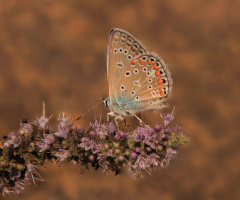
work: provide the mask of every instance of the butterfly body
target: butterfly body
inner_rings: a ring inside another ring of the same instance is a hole
[[[163,60],[156,54],[152,52],[148,52],[145,48],[136,38],[126,31],[121,29],[116,28],[111,30],[109,38],[107,62],[107,67],[109,87],[109,97],[105,101],[106,105],[111,111],[108,115],[117,117],[119,119],[128,116],[136,116],[136,113],[146,110],[159,110],[165,107],[165,99],[168,97],[172,90],[172,79],[169,71]]]

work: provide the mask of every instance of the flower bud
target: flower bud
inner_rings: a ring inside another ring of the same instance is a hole
[[[88,157],[90,161],[94,161],[95,158],[94,155],[92,155],[92,154]]]

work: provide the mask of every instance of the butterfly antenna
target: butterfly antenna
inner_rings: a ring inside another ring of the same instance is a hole
[[[174,106],[171,114],[172,116],[175,115],[175,106]]]
[[[89,112],[93,109],[99,104],[104,101],[102,100],[100,101],[93,106],[80,116],[73,121],[73,123],[74,123],[80,119]]]

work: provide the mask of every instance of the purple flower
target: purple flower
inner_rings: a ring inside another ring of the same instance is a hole
[[[9,148],[10,146],[11,145],[7,142],[4,143],[4,148]]]
[[[164,126],[168,126],[170,122],[174,119],[174,116],[172,114],[168,114],[164,115],[160,114],[162,119],[163,119],[163,124]]]
[[[32,178],[34,183],[35,183],[35,179],[43,181],[43,180],[39,173],[38,172],[39,170],[37,166],[30,163],[28,164],[27,165],[27,171],[25,176],[26,180],[25,178],[26,181],[28,176],[30,175]]]
[[[43,112],[43,117],[42,115],[39,119],[37,118],[35,119],[38,119],[34,121],[34,123],[38,125],[38,128],[43,130],[44,129],[46,128],[46,124],[47,124],[49,120],[52,116],[51,116],[48,118],[45,117],[45,109]]]
[[[58,120],[60,124],[61,127],[67,130],[71,128],[73,125],[73,123],[69,123],[69,121],[70,121],[68,117],[64,115],[64,112],[62,115],[62,118],[59,114]]]
[[[112,134],[117,131],[117,127],[112,123],[114,122],[110,122],[108,125],[108,133],[111,134]]]
[[[50,145],[44,142],[39,142],[35,144],[39,147],[40,147],[39,153],[40,152],[42,152],[49,149],[50,147]]]
[[[67,139],[68,137],[68,129],[65,127],[60,126],[62,125],[58,125],[58,132],[54,133],[54,135],[55,135],[62,138]]]
[[[91,147],[91,142],[86,138],[82,138],[81,140],[82,144],[81,142],[78,146],[84,148],[85,150],[89,150]]]
[[[137,153],[140,153],[141,149],[140,147],[136,147],[135,150]]]
[[[22,139],[21,141],[21,137],[18,137],[14,134],[16,133],[11,133],[7,136],[11,139],[9,141],[8,139],[5,143],[7,143],[11,145],[12,143],[14,146],[14,148],[18,147],[21,143]],[[5,144],[5,146],[9,146],[6,144]]]
[[[152,136],[146,136],[144,142],[144,143],[148,145],[152,148],[155,149],[155,143],[156,141],[154,137]]]
[[[142,140],[143,136],[141,132],[136,132],[136,133],[132,135],[134,139],[135,142],[140,142]]]
[[[132,152],[131,152],[130,156],[133,160],[134,159],[138,156],[137,155],[134,151]]]
[[[146,151],[149,152],[153,151],[152,150],[152,148],[150,147],[146,147]]]
[[[102,124],[96,120],[94,124],[90,124],[90,128],[92,128],[97,134],[100,138],[101,139],[105,139],[108,134],[107,125],[103,124]]]
[[[52,144],[55,140],[55,138],[53,134],[45,134],[44,137],[46,139],[42,140],[42,141],[47,144]]]
[[[134,165],[132,166],[134,170],[136,175],[139,175],[141,169],[142,170],[148,172],[149,172],[150,168],[149,164],[145,158],[140,155],[139,155]]]
[[[149,126],[144,126],[146,127],[140,127],[138,128],[138,132],[142,134],[141,135],[145,136],[152,135],[152,134],[154,130]]]
[[[97,158],[97,160],[101,160],[106,158],[106,155],[103,154],[99,154]]]
[[[69,151],[67,150],[60,149],[59,152],[55,153],[55,156],[58,157],[59,157],[59,161],[61,162],[65,160],[68,156],[69,155]]]
[[[123,161],[124,160],[124,156],[120,155],[118,158],[119,161]]]
[[[94,155],[90,154],[92,155],[88,155],[90,156],[88,157],[90,161],[94,161],[95,158]]]
[[[31,124],[27,123],[22,123],[20,124],[21,126],[20,133],[22,134],[26,133],[30,133],[30,135],[33,131],[33,128]]]
[[[113,150],[111,148],[108,152],[108,156],[111,156],[112,158],[113,154]]]
[[[148,162],[153,165],[156,166],[159,164],[159,160],[160,158],[157,154],[153,153],[151,155],[147,157]]]
[[[94,154],[100,151],[101,147],[101,146],[99,143],[97,146],[95,142],[91,142],[91,150],[93,154]]]
[[[120,131],[115,135],[114,139],[117,140],[121,140],[119,139],[123,140],[127,138],[128,137],[128,133],[122,132],[124,131]]]
[[[162,168],[164,164],[164,163],[169,164],[170,164],[171,159],[174,157],[177,152],[174,150],[170,148],[167,148],[166,153],[166,155],[161,164]]]
[[[163,147],[162,145],[158,145],[157,148],[158,151],[160,151],[164,148]]]
[[[162,128],[162,126],[160,125],[156,125],[155,128],[156,131],[160,131]]]

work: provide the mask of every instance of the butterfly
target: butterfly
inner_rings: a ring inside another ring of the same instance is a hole
[[[132,35],[123,29],[115,28],[110,31],[107,55],[107,73],[109,88],[109,96],[104,101],[105,105],[112,111],[107,114],[107,122],[110,116],[115,117],[115,123],[118,124],[116,120],[123,120],[127,116],[134,116],[142,123],[142,121],[136,114],[146,110],[160,110],[166,106],[165,99],[171,94],[173,81],[172,80],[171,75],[165,63],[156,53],[147,51],[145,47]]]

